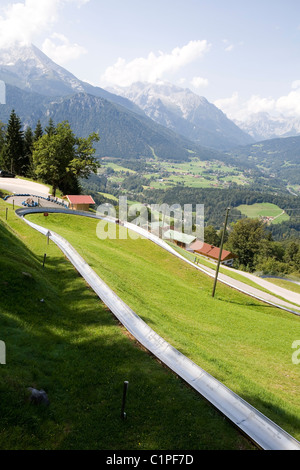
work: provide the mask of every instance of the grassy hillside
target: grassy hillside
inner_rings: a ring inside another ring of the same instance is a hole
[[[212,159],[219,157],[223,159],[230,158],[217,151],[201,146],[190,140],[156,123],[141,112],[136,113],[136,107],[132,105],[128,101],[104,91],[102,93],[106,98],[87,93],[70,94],[69,92],[64,96],[53,98],[22,90],[13,86],[7,86],[7,104],[0,107],[0,120],[7,123],[13,108],[23,123],[35,128],[39,118],[44,129],[48,124],[49,118],[52,118],[55,124],[67,120],[75,134],[81,137],[86,137],[93,132],[98,132],[101,139],[100,143],[95,145],[97,157],[113,157],[138,159],[144,156],[149,158],[153,157],[152,148],[160,159],[167,160],[186,161],[190,155],[189,150],[194,152],[198,157]],[[119,103],[108,101],[113,95]],[[119,104],[123,102],[128,104],[131,110]]]
[[[251,218],[268,217],[272,218],[271,223],[276,224],[286,221],[290,219],[289,215],[279,207],[277,205],[269,203],[258,203],[251,205],[241,205],[237,207],[240,212],[247,217]]]
[[[300,384],[300,368],[292,363],[292,344],[300,335],[299,317],[258,302],[223,285],[218,285],[216,299],[211,298],[213,280],[148,241],[143,239],[133,240],[99,240],[96,235],[97,221],[83,218],[79,222],[77,217],[60,215],[50,215],[46,222],[47,226],[67,238],[93,268],[115,291],[128,304],[158,333],[183,353],[249,402],[298,439],[300,435],[299,431],[300,407],[296,392]],[[41,215],[29,216],[32,221],[42,224],[46,223]]]
[[[223,449],[253,449],[252,445],[216,411],[196,393],[139,347],[119,324],[54,245],[47,246],[45,238],[31,229],[13,214],[11,206],[0,200],[0,339],[7,344],[7,365],[0,365],[0,449],[78,449],[135,450],[158,449],[162,450]],[[27,386],[46,390],[50,400],[50,408],[36,407],[28,403]],[[120,418],[123,383],[124,379],[130,382],[126,409],[127,419],[124,423]],[[48,255],[45,269],[41,268],[44,252]],[[5,221],[5,207],[9,207],[8,220]]]
[[[246,162],[256,166],[266,176],[272,178],[272,184],[274,181],[274,177],[288,185],[291,184],[299,184],[299,165],[300,139],[299,135],[294,137],[280,138],[267,140],[239,148],[228,152],[231,158],[236,156],[237,162],[245,163]]]

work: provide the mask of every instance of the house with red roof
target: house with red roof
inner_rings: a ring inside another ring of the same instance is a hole
[[[84,211],[89,211],[90,207],[90,206],[95,204],[95,202],[91,196],[87,195],[68,195],[63,197],[68,201],[69,208],[73,210]]]
[[[213,245],[202,242],[199,240],[197,240],[189,246],[188,250],[202,255],[203,256],[207,257],[216,261],[218,261],[220,253],[220,248],[213,246]],[[222,264],[228,265],[232,265],[234,259],[238,258],[237,257],[236,255],[226,250],[222,250],[221,261]]]

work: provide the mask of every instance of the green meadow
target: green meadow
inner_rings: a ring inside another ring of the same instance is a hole
[[[105,173],[106,168],[111,168],[116,172],[112,175],[107,175],[110,182],[121,184],[127,172],[151,180],[145,188],[166,189],[177,185],[178,183],[192,188],[202,188],[225,187],[232,182],[242,186],[249,184],[249,176],[246,177],[242,171],[234,167],[225,165],[223,162],[213,161],[202,161],[197,158],[193,158],[188,162],[180,162],[180,163],[164,161],[159,161],[155,158],[146,160],[147,164],[151,166],[153,171],[137,172],[126,168],[126,165],[122,166],[122,162],[118,160],[118,163],[103,160],[100,172]]]
[[[257,203],[252,205],[241,205],[236,208],[241,211],[240,212],[247,217],[252,218],[267,217],[271,217],[275,219],[270,223],[277,224],[290,219],[290,217],[280,208],[277,205],[269,203]]]
[[[71,216],[51,214],[46,220],[42,215],[31,215],[29,219],[59,233],[69,241],[108,285],[142,318],[159,334],[184,354],[298,439],[300,435],[300,405],[297,392],[300,384],[300,367],[292,362],[292,343],[300,337],[299,317],[254,300],[222,284],[218,284],[215,299],[211,296],[213,280],[160,248],[147,240],[140,238],[134,241],[130,236],[126,239],[99,239],[96,234],[103,233],[104,228],[95,220]],[[123,227],[115,227],[127,238]]]
[[[174,450],[231,450],[254,449],[254,446],[196,392],[144,350],[128,333],[78,274],[70,263],[53,243],[47,244],[46,238],[29,227],[13,213],[12,206],[0,200],[0,339],[6,343],[6,365],[0,365],[0,415],[0,449],[5,450]],[[86,219],[57,219],[51,217],[47,220],[59,230],[64,227],[72,239],[78,227],[78,238],[91,228],[93,232],[84,236],[90,246],[83,247],[92,256],[94,250],[100,251],[92,264],[94,268],[99,262],[98,256],[104,247],[94,235],[95,226],[86,225]],[[50,401],[50,407],[36,406],[29,403],[28,387],[46,390]],[[120,417],[124,380],[130,381],[126,406],[127,418],[124,422]],[[118,267],[119,250],[115,248],[113,266]],[[46,219],[42,216],[34,218],[43,225]],[[45,252],[47,256],[44,270],[42,265]],[[123,273],[111,275],[116,279]],[[117,282],[122,290],[122,279]],[[5,213],[8,206],[8,221]],[[127,256],[130,263],[131,251]]]

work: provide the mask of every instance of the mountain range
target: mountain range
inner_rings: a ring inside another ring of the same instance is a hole
[[[51,117],[55,123],[67,120],[76,135],[85,137],[94,132],[99,132],[100,140],[96,147],[98,157],[129,158],[136,159],[142,157],[181,160],[187,160],[191,154],[207,159],[219,158],[217,152],[210,149],[202,148],[182,137],[157,124],[145,116],[133,112],[106,99],[85,93],[77,93],[65,96],[51,98],[31,92],[27,92],[12,86],[6,85],[7,105],[0,105],[0,120],[8,122],[11,110],[14,109],[25,126],[29,126],[34,129],[39,119],[44,128],[48,123]]]
[[[54,62],[35,46],[31,45],[0,50],[0,79],[6,83],[6,104],[0,104],[0,120],[7,123],[12,109],[16,111],[25,127],[30,126],[34,129],[39,119],[44,128],[52,117],[55,124],[67,119],[76,135],[85,137],[92,132],[98,132],[101,140],[97,145],[97,156],[138,159],[143,157],[176,160],[187,160],[192,156],[196,156],[203,160],[219,160],[231,164],[259,166],[259,159],[261,155],[268,167],[272,168],[272,163],[265,161],[266,153],[260,154],[254,159],[246,157],[247,152],[254,153],[258,147],[254,144],[266,135],[276,138],[278,132],[283,136],[300,133],[300,121],[292,120],[288,123],[282,119],[275,120],[264,114],[254,117],[247,123],[235,123],[227,118],[225,114],[205,98],[195,94],[190,90],[177,87],[169,83],[137,83],[127,88],[102,89],[80,80],[68,71]],[[297,163],[299,140],[286,147],[296,155],[292,164]],[[278,143],[275,143],[274,160],[278,161]],[[266,146],[272,156],[272,142]],[[283,150],[279,155],[286,155]],[[287,155],[284,161],[289,161]]]
[[[276,178],[284,185],[299,185],[300,163],[300,136],[289,137],[266,140],[232,150],[227,153],[236,161],[237,166],[245,164],[257,168],[270,182]]]
[[[29,46],[17,46],[6,49],[0,49],[0,77],[5,83],[16,87],[24,91],[37,93],[43,96],[54,97],[65,96],[78,93],[86,93],[103,98],[124,106],[138,113],[140,109],[127,100],[119,96],[114,95],[103,89],[91,85],[80,80],[64,68],[58,65],[54,62],[33,44]]]
[[[242,129],[256,141],[269,140],[284,137],[300,136],[300,119],[296,117],[278,116],[271,116],[269,113],[261,112],[250,115],[245,121],[235,121],[238,126]]]
[[[217,149],[222,150],[230,148],[240,145],[246,145],[254,142],[253,138],[245,132],[240,129],[233,121],[229,120],[223,112],[214,105],[208,102],[207,98],[198,96],[189,89],[184,89],[166,82],[159,82],[155,83],[136,83],[127,88],[117,87],[111,89],[111,91],[128,99],[138,106],[152,119],[156,122],[176,132],[181,134],[198,144]]]
[[[6,83],[6,104],[0,105],[0,119],[6,123],[13,108],[26,126],[34,127],[39,119],[45,127],[51,118],[57,123],[67,119],[76,134],[85,137],[92,132],[99,132],[101,141],[97,146],[97,154],[100,158],[105,156],[130,158],[151,157],[165,159],[186,160],[192,154],[201,158],[209,159],[218,158],[218,152],[195,143],[184,136],[173,131],[157,123],[147,116],[142,109],[126,98],[112,93],[99,87],[95,87],[78,79],[65,69],[56,64],[35,46],[14,47],[7,50],[0,50],[0,79]]]
[[[138,84],[135,89],[143,90],[144,96],[148,95],[148,106],[142,108],[140,99],[133,99],[133,91],[126,96],[118,90],[112,92],[89,84],[80,80],[68,71],[54,62],[35,46],[31,45],[0,50],[0,79],[6,83],[7,93],[6,105],[0,105],[0,119],[6,123],[13,107],[26,126],[34,126],[39,118],[43,126],[47,124],[50,117],[55,121],[68,120],[75,132],[84,135],[99,130],[101,141],[97,149],[99,156],[135,157],[146,156],[157,156],[163,159],[187,159],[191,154],[210,159],[220,156],[218,151],[253,142],[252,138],[242,131],[219,110],[204,98],[199,97],[188,90],[180,89],[169,84],[153,86]],[[151,110],[151,95],[156,108]]]

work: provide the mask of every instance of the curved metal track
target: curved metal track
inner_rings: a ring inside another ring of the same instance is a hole
[[[30,213],[45,212],[45,210],[37,209],[19,209],[15,213],[34,229],[47,236],[56,244],[111,311],[126,328],[139,342],[198,392],[262,449],[267,450],[300,450],[300,443],[294,438],[257,410],[173,347],[155,332],[108,287],[69,243],[61,236],[25,219],[24,216]],[[100,218],[90,214],[59,209],[52,209],[46,212],[65,213],[72,215],[82,215],[95,218]],[[170,247],[166,244],[169,252]]]
[[[131,223],[126,222],[121,225],[135,232],[151,241],[183,261],[196,269],[213,278],[216,275],[211,273],[204,268],[191,262],[181,255],[163,240],[147,231]],[[116,223],[116,219],[107,217],[102,217],[96,214],[79,211],[70,211],[69,209],[57,208],[46,208],[23,209],[23,208],[16,211],[17,215],[25,215],[29,213],[42,213],[46,212],[53,213],[63,213],[69,215],[78,215],[96,219],[109,221],[112,223]],[[300,316],[300,312],[287,307],[279,303],[276,303],[251,292],[223,279],[219,278],[218,282],[226,285],[244,294],[275,307],[286,311],[295,315]]]

